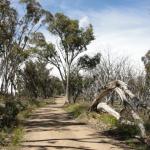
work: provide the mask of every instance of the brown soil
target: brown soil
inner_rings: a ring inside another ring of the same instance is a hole
[[[22,141],[21,148],[21,150],[60,150],[58,149],[65,150],[127,150],[128,148],[123,144],[120,141],[114,140],[102,135],[95,130],[91,128],[87,125],[85,123],[81,123],[71,118],[68,113],[66,113],[63,109],[64,102],[64,98],[57,98],[56,100],[56,104],[52,104],[40,109],[36,110],[28,120],[26,121],[25,126],[26,126],[25,133],[24,141]]]

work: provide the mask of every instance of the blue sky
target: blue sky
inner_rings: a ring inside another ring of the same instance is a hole
[[[146,53],[146,51],[150,49],[150,0],[39,0],[43,7],[48,10],[54,13],[57,12],[62,12],[67,15],[80,21],[80,26],[86,27],[90,22],[94,28],[94,32],[96,40],[88,46],[88,52],[92,54],[97,52],[104,51],[111,51],[109,52],[116,55],[120,55],[129,56],[136,64],[140,64],[142,65],[141,61],[141,57]],[[13,4],[19,11],[23,13],[24,8],[18,4],[18,0],[11,0]],[[56,41],[55,37],[51,36],[46,30],[43,30],[47,40],[55,42]]]
[[[49,10],[56,12],[59,11],[66,11],[68,9],[76,10],[80,10],[84,11],[93,10],[97,11],[105,9],[109,7],[113,7],[118,9],[119,8],[121,9],[126,7],[131,8],[136,8],[138,9],[139,7],[144,8],[148,7],[149,4],[150,6],[150,1],[148,0],[40,0],[40,1],[43,6]]]

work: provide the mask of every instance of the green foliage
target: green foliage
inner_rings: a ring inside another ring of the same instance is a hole
[[[38,44],[36,44],[38,51],[39,57],[42,58],[51,64],[55,66],[58,70],[62,79],[63,87],[66,92],[67,101],[70,100],[69,96],[73,94],[68,93],[72,90],[69,91],[71,85],[70,84],[71,80],[70,78],[73,64],[75,64],[75,61],[79,54],[87,50],[87,46],[93,39],[94,41],[93,29],[91,25],[84,29],[79,27],[79,21],[70,18],[61,13],[56,13],[53,17],[53,18],[50,22],[46,22],[48,23],[48,30],[55,35],[59,37],[60,40],[58,44],[54,46],[52,43],[43,42],[44,44],[39,45],[39,42],[35,42]],[[57,46],[57,49],[54,47]]]
[[[4,109],[1,109],[0,115],[1,114],[2,116],[0,122],[0,128],[9,127],[13,126],[14,125],[15,125],[17,118],[18,113],[22,110],[23,110],[23,107],[20,101],[13,98],[9,99],[8,99],[4,101]]]
[[[91,25],[85,29],[80,28],[78,20],[73,20],[61,13],[56,13],[54,17],[52,22],[49,22],[49,31],[61,38],[60,43],[60,47],[62,47],[62,49],[61,50],[64,58],[68,63],[72,63],[72,62],[75,58],[76,57],[82,52],[86,50],[86,47],[93,39],[94,41],[93,30]],[[54,55],[58,55],[57,53]]]
[[[73,20],[61,13],[56,13],[54,17],[53,22],[49,24],[49,29],[53,34],[58,35],[61,39],[62,44],[64,48],[67,53],[74,51],[83,51],[87,44],[88,45],[93,39],[94,41],[93,30],[91,25],[86,29],[81,29],[79,28],[79,24],[78,20]]]
[[[139,128],[136,126],[132,125],[118,124],[117,126],[117,130],[114,132],[117,132],[118,136],[119,134],[121,138],[122,137],[124,139],[128,139],[134,137],[135,137],[135,136],[140,134]]]
[[[22,96],[21,100],[17,100],[11,99],[7,105],[7,108],[5,104],[4,106],[5,106],[3,110],[4,110],[4,112],[0,112],[4,117],[1,121],[0,124],[1,124],[0,133],[0,145],[4,146],[8,146],[8,150],[10,146],[10,150],[14,149],[15,150],[16,148],[16,146],[18,146],[23,137],[24,131],[23,132],[22,122],[31,115],[33,110],[34,110],[38,107],[42,107],[48,104],[54,104],[55,102],[54,98],[44,99],[23,99],[23,97]]]
[[[24,128],[19,127],[15,129],[14,128],[12,139],[12,145],[15,146],[19,145],[22,139],[24,134],[23,129]]]
[[[9,0],[2,0],[0,4],[0,16],[1,20],[0,25],[0,53],[2,54],[7,50],[4,47],[4,45],[6,45],[10,42],[8,41],[13,39],[11,38],[13,38],[17,21],[17,13],[15,9],[11,7],[10,2]]]
[[[60,37],[60,45],[63,56],[68,60],[66,61],[72,62],[76,56],[83,51],[87,50],[86,49],[86,46],[94,39],[92,26],[91,25],[86,29],[79,28],[79,24],[78,20],[75,20],[71,19],[63,14],[59,13],[56,13],[52,21],[48,22],[49,28],[48,28],[50,32]],[[51,58],[58,57],[59,57],[59,55],[52,44],[46,44],[45,38],[42,35],[39,36],[44,38],[40,39],[41,42],[42,40],[44,45],[40,45],[39,43],[39,39],[36,38],[35,43],[36,43],[38,47],[42,47],[46,53],[45,54],[49,61],[53,60],[53,64],[57,63]],[[69,55],[73,55],[72,56],[69,60]],[[41,52],[42,53],[43,49]],[[59,61],[58,63],[60,63]],[[40,52],[40,49],[39,50]]]
[[[20,74],[20,78],[18,78],[18,82],[19,94],[21,94],[25,96],[33,97],[34,98],[41,97],[46,98],[51,96],[55,94],[61,94],[62,92],[62,84],[60,80],[56,77],[50,76],[50,74],[51,68],[49,71],[46,67],[46,64],[41,62],[34,62],[31,61],[27,62],[25,67],[23,71]]]
[[[96,67],[96,65],[100,63],[101,54],[99,53],[98,53],[93,57],[91,58],[87,55],[85,55],[79,58],[78,62],[78,66],[82,68],[83,69],[88,69],[86,70],[91,69],[92,69]]]
[[[70,95],[71,96],[74,103],[75,103],[77,99],[82,92],[82,77],[80,73],[78,71],[74,70],[70,73],[70,85],[69,89]]]
[[[26,10],[24,14],[23,15],[19,15],[17,11],[13,7],[11,4],[11,1],[7,0],[2,0],[0,4],[0,16],[1,20],[0,25],[0,46],[1,66],[2,64],[1,71],[1,75],[2,79],[1,90],[4,94],[8,93],[9,86],[11,86],[11,93],[13,93],[13,90],[16,90],[16,76],[17,76],[20,69],[20,67],[29,57],[33,53],[33,49],[34,45],[29,41],[32,41],[33,36],[31,35],[38,35],[40,41],[41,39],[41,35],[38,31],[40,27],[41,27],[45,24],[47,19],[46,18],[51,16],[50,12],[44,10],[41,6],[39,2],[35,0],[31,0],[27,1],[25,0],[21,0],[21,4],[22,2],[26,6]]]

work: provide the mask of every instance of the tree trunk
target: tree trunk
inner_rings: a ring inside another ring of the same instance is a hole
[[[134,111],[132,109],[131,114],[135,121],[140,130],[141,134],[141,137],[144,138],[146,137],[146,133],[143,120],[142,120],[138,114]]]
[[[64,92],[65,93],[66,92],[65,89],[66,91],[65,81],[63,77],[63,75],[60,68],[57,66],[56,66],[59,72],[60,76],[62,80],[62,84]]]
[[[142,119],[139,115],[137,111],[136,103],[137,104],[139,104],[140,100],[130,91],[125,83],[119,80],[118,80],[110,82],[106,85],[104,90],[94,99],[90,108],[90,111],[95,110],[103,109],[107,112],[112,115],[118,120],[122,119],[121,118],[121,114],[120,114],[114,110],[114,109],[107,105],[107,103],[102,103],[101,100],[112,91],[113,91],[117,92],[120,97],[122,102],[123,102],[125,108],[129,107],[128,108],[131,114],[130,114],[133,118],[134,119],[134,123],[137,125],[140,130],[141,134],[141,137],[144,138],[146,137],[146,134],[143,120]],[[132,101],[128,100],[126,96],[128,96],[131,100]],[[130,123],[129,120],[127,123],[131,124]]]
[[[69,100],[70,96],[69,91],[69,87],[70,73],[70,66],[68,65],[67,73],[66,86],[66,93],[64,94],[66,94],[65,98],[65,102],[66,104],[70,103],[70,98]]]
[[[146,133],[145,128],[143,122],[143,121],[136,112],[132,110],[131,113],[132,116],[135,121],[135,123],[133,123],[127,120],[121,120],[121,123],[131,125],[137,125],[140,130],[141,134],[141,137],[144,138],[146,137]],[[108,105],[105,103],[99,103],[97,107],[97,110],[101,110],[102,109],[106,111],[108,113],[113,116],[118,120],[122,119],[121,118],[121,115],[116,111]]]
[[[105,103],[99,103],[97,107],[97,110],[104,109],[105,111],[113,116],[118,120],[119,120],[121,116],[120,115],[120,114],[113,109],[108,105]]]

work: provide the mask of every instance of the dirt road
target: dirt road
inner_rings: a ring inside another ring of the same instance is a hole
[[[41,108],[34,112],[32,116],[27,120],[26,125],[26,132],[22,146],[21,150],[60,150],[58,149],[65,150],[127,150],[127,148],[123,147],[120,143],[119,141],[115,141],[104,136],[102,136],[95,130],[89,127],[85,124],[84,123],[80,123],[72,119],[69,116],[63,109],[64,99],[62,98],[57,98],[56,101],[57,104],[49,105],[43,108]]]

